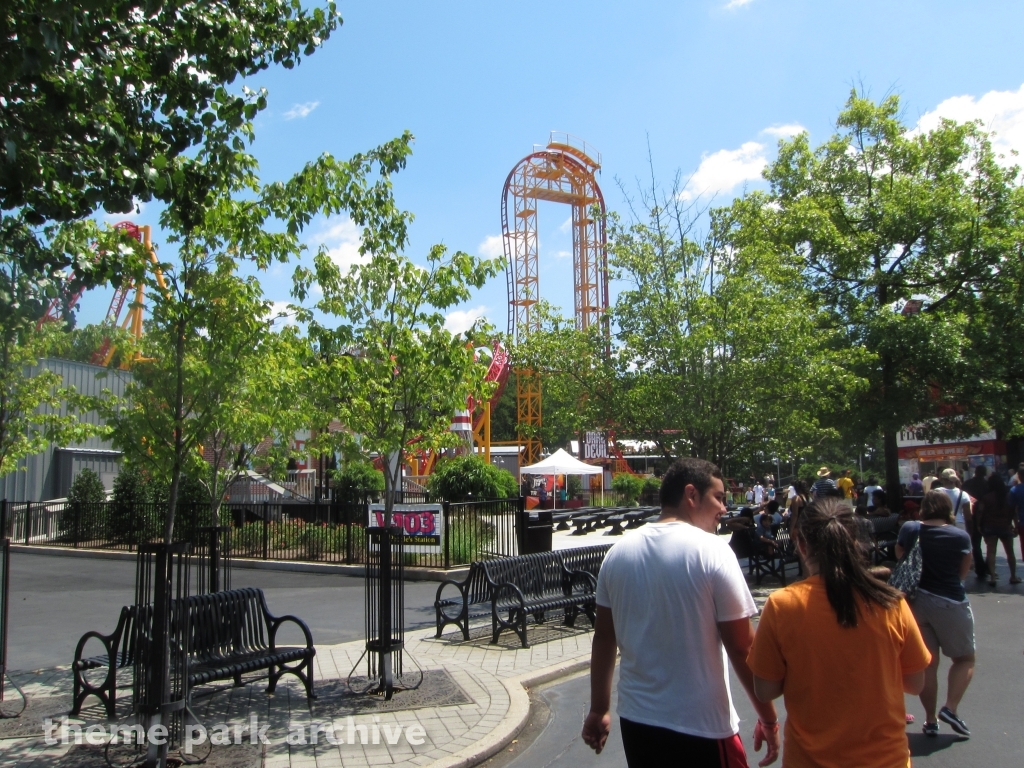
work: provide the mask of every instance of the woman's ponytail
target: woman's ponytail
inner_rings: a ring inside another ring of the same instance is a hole
[[[852,510],[838,499],[824,498],[810,503],[802,509],[798,523],[798,534],[806,545],[809,557],[815,561],[824,584],[829,602],[835,612],[838,623],[845,627],[856,627],[858,618],[857,596],[867,602],[889,608],[901,598],[901,593],[871,575],[857,541],[858,523]]]

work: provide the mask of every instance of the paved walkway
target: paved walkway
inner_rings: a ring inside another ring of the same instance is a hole
[[[567,628],[553,623],[531,629],[531,648],[521,649],[512,633],[505,633],[499,646],[489,645],[489,628],[474,630],[468,643],[453,631],[435,640],[433,629],[407,634],[406,679],[414,684],[418,677],[410,657],[426,670],[445,670],[457,686],[464,703],[394,710],[380,704],[360,705],[341,695],[349,690],[345,681],[363,650],[361,641],[317,647],[316,684],[319,697],[311,711],[307,708],[303,688],[293,676],[283,677],[274,696],[264,694],[265,682],[257,681],[240,688],[226,688],[195,699],[195,712],[212,733],[216,724],[247,728],[254,715],[259,725],[269,725],[262,760],[252,760],[266,768],[343,768],[371,766],[434,766],[450,768],[472,765],[507,745],[519,730],[530,712],[525,685],[545,681],[584,667],[589,661],[592,633],[587,627]],[[67,708],[71,692],[71,672],[65,667],[16,674],[15,678],[36,706],[35,719],[40,721],[48,702],[53,713]],[[0,764],[39,767],[54,765],[71,748],[65,745],[46,746],[40,725],[21,738],[0,738]],[[86,725],[108,724],[97,701],[91,698],[80,722]],[[318,744],[287,743],[309,739],[310,725],[319,723]],[[119,699],[118,716],[125,716],[129,690]],[[330,744],[325,734],[332,726],[335,740],[358,742]],[[365,660],[355,674],[366,675]],[[202,755],[206,747],[195,747],[195,754]],[[420,726],[422,732],[409,731],[409,726]]]

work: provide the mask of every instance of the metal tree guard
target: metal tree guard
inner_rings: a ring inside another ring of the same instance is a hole
[[[188,696],[187,683],[187,656],[190,636],[186,600],[189,594],[190,542],[175,542],[171,544],[141,544],[138,551],[135,602],[141,619],[134,624],[137,651],[133,671],[133,712],[149,734],[152,726],[161,725],[168,730],[164,745],[148,744],[145,762],[146,768],[165,768],[169,746],[181,742]]]
[[[375,681],[367,691],[390,700],[397,689],[394,681],[403,677],[404,623],[404,530],[397,526],[367,527],[366,588],[365,593],[366,643],[363,655],[367,657],[369,678]],[[362,660],[362,655],[353,668],[353,672]]]
[[[7,535],[7,501],[3,500],[0,510],[0,572],[0,702],[5,701],[5,681],[9,679],[7,671],[8,620],[8,614],[10,579],[10,540]],[[9,715],[0,710],[0,718],[16,718],[24,711],[27,705],[27,700],[21,689],[11,680],[11,684],[21,697],[22,702],[21,709],[16,713]]]

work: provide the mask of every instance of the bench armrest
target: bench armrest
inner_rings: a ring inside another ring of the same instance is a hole
[[[266,618],[268,626],[270,650],[276,649],[276,635],[278,630],[284,623],[289,622],[297,624],[302,631],[306,641],[307,648],[313,648],[313,642],[311,633],[306,623],[298,617],[292,615],[288,615],[277,617],[267,614]]]
[[[511,582],[504,582],[494,586],[492,593],[492,608],[496,605],[503,593],[508,593],[518,601],[521,605],[525,605],[525,599],[521,591],[518,586]]]
[[[567,572],[567,586],[571,594],[579,583],[584,587],[586,592],[596,592],[597,582],[596,578],[589,572],[581,570],[575,570]]]
[[[440,607],[442,592],[445,586],[453,586],[458,590],[464,601],[466,600],[466,590],[470,580],[468,576],[465,581],[459,582],[453,579],[446,579],[440,582],[435,597],[435,608]]]
[[[86,632],[80,639],[77,645],[74,658],[73,667],[77,668],[82,659],[86,643],[92,638],[98,639],[103,645],[108,656],[110,668],[116,668],[117,662],[117,650],[120,643],[122,634],[129,617],[129,608],[125,605],[121,610],[116,628],[111,634],[105,635],[97,631]]]

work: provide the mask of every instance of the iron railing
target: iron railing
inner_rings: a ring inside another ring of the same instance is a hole
[[[225,558],[357,564],[366,562],[366,528],[371,522],[368,505],[379,500],[376,494],[362,494],[325,501],[235,504],[225,502],[220,508],[218,525],[231,526]],[[62,502],[5,502],[6,534],[17,544],[137,552],[140,545],[159,543],[163,539],[166,504],[122,504],[113,501],[85,504]],[[518,554],[517,529],[523,499],[510,499],[452,503],[442,502],[443,531],[437,547],[413,546],[404,555],[405,566],[448,568],[477,560]],[[174,539],[192,541],[200,550],[213,522],[210,506],[203,504],[180,504],[176,510]],[[425,494],[404,493],[398,502],[412,505],[430,502]]]

